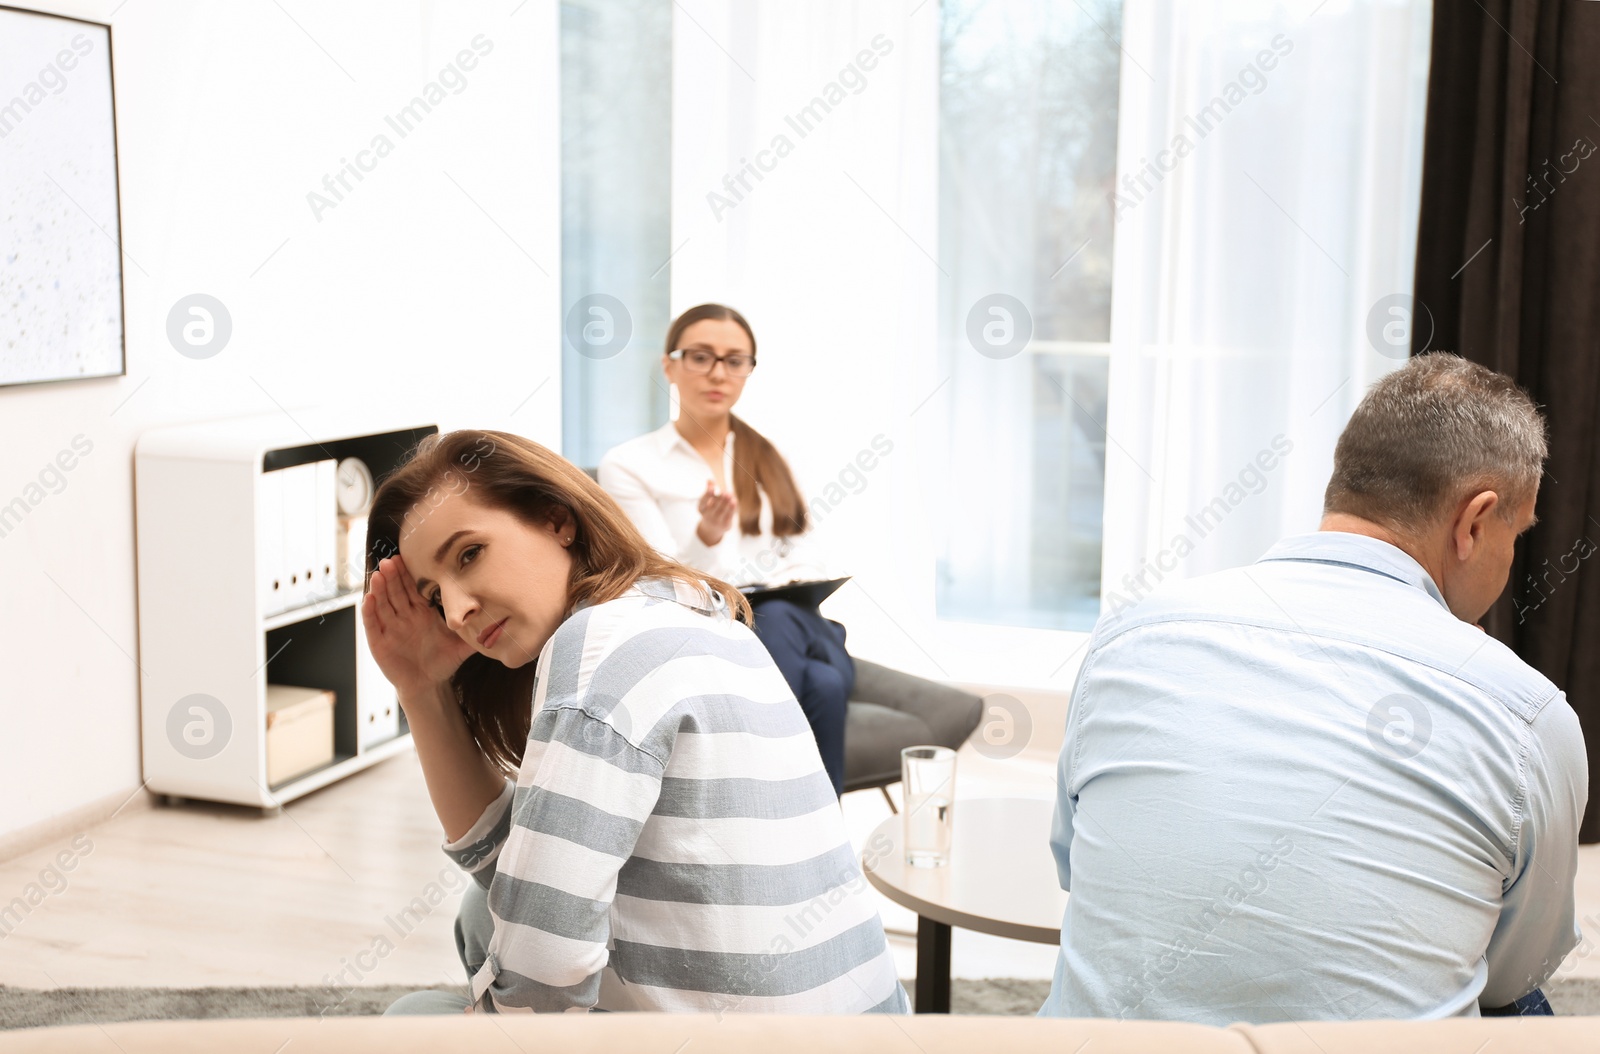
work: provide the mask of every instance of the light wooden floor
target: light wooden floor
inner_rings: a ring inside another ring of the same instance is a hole
[[[200,804],[129,812],[87,832],[92,845],[59,888],[0,940],[0,984],[34,988],[90,986],[422,985],[463,981],[451,934],[455,908],[465,880],[438,848],[442,837],[414,754],[406,753],[287,806],[281,815],[267,820],[250,811]],[[952,957],[956,977],[1050,977],[1056,949],[956,930]],[[967,748],[960,755],[959,797],[1052,797],[1054,759],[1027,754],[1004,762],[989,761]],[[0,865],[0,907],[40,877],[71,838]],[[1578,915],[1595,919],[1587,931],[1600,942],[1600,845],[1583,848],[1577,885]],[[880,794],[863,792],[845,797],[845,815],[858,849],[888,811]],[[915,915],[880,899],[884,923],[892,930],[915,930]],[[902,977],[915,977],[914,940],[891,935]],[[1600,954],[1576,955],[1562,975],[1600,978]],[[414,924],[400,917],[417,900]]]

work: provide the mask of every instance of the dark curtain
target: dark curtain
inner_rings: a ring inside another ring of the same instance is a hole
[[[1551,454],[1536,506],[1539,522],[1520,542],[1508,589],[1487,617],[1486,628],[1562,688],[1582,721],[1592,777],[1600,781],[1600,464],[1596,457],[1596,422],[1600,415],[1600,3],[1574,0],[1440,0],[1434,6],[1416,278],[1413,352],[1449,350],[1515,378],[1544,409],[1550,428]],[[1600,841],[1600,794],[1592,793],[1580,836],[1584,842]]]

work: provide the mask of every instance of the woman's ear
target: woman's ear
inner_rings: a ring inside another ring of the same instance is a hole
[[[546,527],[563,547],[570,547],[576,534],[577,523],[575,515],[569,507],[557,505],[551,509]]]

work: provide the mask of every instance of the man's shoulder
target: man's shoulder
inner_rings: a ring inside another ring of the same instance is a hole
[[[1185,579],[1157,584],[1153,589],[1144,592],[1112,591],[1102,604],[1102,613],[1092,631],[1091,650],[1108,644],[1124,634],[1155,626],[1185,622],[1225,622],[1242,620],[1249,615],[1249,606],[1238,603],[1242,589],[1249,584],[1245,576],[1248,568],[1236,567]]]
[[[1524,721],[1531,723],[1548,704],[1563,697],[1558,687],[1547,677],[1520,657],[1505,643],[1470,625],[1457,620],[1464,639],[1474,650],[1456,672],[1457,676],[1493,694]]]
[[[1494,699],[1525,722],[1531,722],[1550,701],[1560,696],[1557,686],[1504,643],[1456,617],[1424,591],[1375,573],[1365,580],[1362,604],[1352,604],[1349,588],[1326,588],[1302,584],[1287,590],[1277,576],[1295,571],[1293,563],[1253,563],[1173,583],[1123,610],[1107,612],[1096,625],[1090,647],[1092,654],[1135,632],[1144,659],[1163,636],[1203,633],[1205,626],[1250,626],[1269,633],[1336,642],[1383,656],[1386,662],[1421,665]]]

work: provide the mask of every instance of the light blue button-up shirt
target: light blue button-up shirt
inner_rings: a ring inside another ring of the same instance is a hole
[[[1565,695],[1498,641],[1451,614],[1430,575],[1404,551],[1371,537],[1320,531],[1282,540],[1255,564],[1175,584],[1097,625],[1074,691],[1058,773],[1058,799],[1051,844],[1068,901],[1055,979],[1041,1015],[1185,1020],[1211,1024],[1309,1019],[1437,1018],[1509,1004],[1542,983],[1578,941],[1573,895],[1578,829],[1589,787],[1582,732]]]

